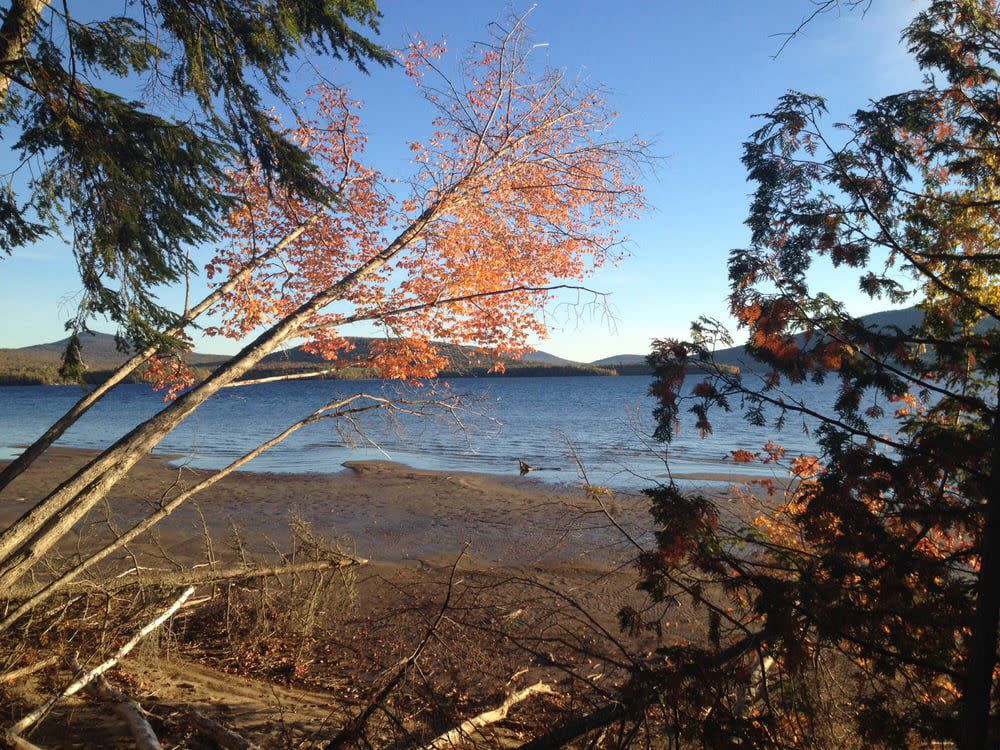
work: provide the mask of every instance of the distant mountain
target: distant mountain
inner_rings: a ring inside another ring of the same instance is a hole
[[[551,365],[568,366],[577,366],[582,363],[562,358],[539,350],[535,350],[526,353],[518,360],[519,362]]]
[[[120,351],[115,336],[100,332],[82,333],[80,340],[83,359],[89,369],[96,370],[116,369],[132,354],[130,350]],[[22,362],[26,365],[49,366],[58,367],[69,342],[69,337],[58,341],[11,349],[0,349],[0,363],[5,365],[13,361]],[[216,364],[226,360],[227,356],[192,352],[191,363],[195,365],[205,365]]]
[[[59,341],[12,349],[0,349],[0,383],[60,383],[58,371],[62,356],[69,342],[67,338]],[[526,376],[585,374],[598,375],[615,375],[615,370],[574,362],[540,351],[531,351],[521,358],[507,362],[508,374]],[[82,356],[91,380],[98,381],[121,365],[131,353],[119,350],[115,337],[109,334],[97,332],[81,336]],[[314,370],[323,367],[327,360],[298,346],[275,352],[264,358],[250,373],[249,378]],[[450,360],[444,374],[451,377],[466,375],[486,375],[493,363],[474,347],[440,343],[437,348]],[[349,374],[355,377],[374,376],[378,373],[362,369],[370,356],[375,338],[354,337],[349,339],[353,347],[348,356],[349,360],[357,361],[360,368]],[[192,352],[188,359],[196,369],[209,370],[228,359],[228,355],[220,355]]]
[[[897,327],[904,331],[922,322],[923,314],[921,310],[915,307],[878,312],[863,316],[860,318],[868,328],[882,328]],[[633,354],[611,356],[592,362],[595,366],[615,368],[621,374],[648,374],[652,369],[646,364],[645,355]],[[765,366],[750,357],[743,346],[737,346],[720,350],[715,354],[715,360],[720,364],[751,371],[762,369]],[[978,328],[988,328],[992,322],[985,321]],[[796,337],[801,345],[804,341],[804,335]]]
[[[590,375],[645,375],[651,372],[643,354],[621,354],[597,360],[588,364],[578,363],[538,350],[526,353],[521,359],[506,362],[507,374],[515,376]],[[14,349],[0,349],[0,383],[59,383],[58,367],[69,339],[63,340]],[[82,336],[83,359],[93,380],[99,380],[124,362],[129,353],[119,351],[114,335],[94,333]],[[297,346],[267,355],[247,377],[312,371],[323,367],[325,360]],[[439,343],[438,348],[450,361],[443,374],[447,377],[487,375],[492,362],[473,347]],[[920,323],[922,314],[916,307],[870,314],[861,318],[869,327],[898,327],[904,330]],[[378,374],[363,367],[370,356],[374,338],[354,337],[349,339],[353,346],[349,357],[359,363],[349,377],[374,377]],[[715,359],[721,364],[749,371],[761,369],[762,365],[748,356],[742,346],[719,350]],[[190,363],[204,372],[226,360],[228,356],[195,352],[190,355]]]
[[[458,369],[488,367],[493,364],[481,351],[474,347],[445,343],[437,343],[435,347],[449,359],[449,367]],[[286,366],[292,364],[313,364],[320,365],[326,362],[319,355],[305,351],[302,347],[294,347],[273,353],[262,359],[261,366]],[[562,358],[542,351],[535,350],[526,353],[521,358],[508,360],[508,367],[516,367],[528,365],[539,365],[569,367],[587,367],[587,365]],[[363,361],[370,357],[372,345],[381,339],[360,337],[347,337],[353,348],[349,351],[348,359]]]
[[[879,328],[892,327],[897,327],[905,331],[910,328],[921,324],[923,320],[923,312],[915,306],[902,309],[885,311],[874,313],[860,317],[866,326]]]

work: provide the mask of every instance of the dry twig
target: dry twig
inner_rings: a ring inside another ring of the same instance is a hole
[[[81,675],[60,692],[54,695],[46,702],[25,716],[9,728],[8,734],[20,735],[46,715],[61,699],[75,694],[85,687],[93,680],[112,668],[138,644],[144,637],[158,628],[172,616],[194,592],[194,587],[190,586],[162,613],[146,625],[131,639],[122,646],[109,658],[97,666]]]
[[[126,722],[135,741],[137,750],[161,750],[161,745],[152,727],[146,719],[140,706],[127,695],[110,685],[103,676],[96,676],[86,689],[102,702],[111,706],[117,715]],[[69,658],[69,663],[75,674],[79,677],[85,675],[85,671],[74,654]]]

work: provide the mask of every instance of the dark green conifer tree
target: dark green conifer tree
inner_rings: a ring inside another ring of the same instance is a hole
[[[380,15],[373,0],[127,0],[116,5],[117,15],[92,19],[92,8],[62,0],[14,0],[0,14],[0,135],[6,143],[8,167],[0,185],[0,251],[9,254],[46,236],[64,232],[76,258],[84,292],[77,317],[68,325],[79,331],[94,314],[115,320],[124,339],[139,345],[152,343],[174,316],[156,301],[155,287],[176,281],[191,269],[188,250],[217,236],[217,218],[228,202],[215,188],[225,166],[255,163],[273,180],[313,197],[323,196],[309,157],[282,134],[267,114],[274,104],[290,104],[286,77],[300,52],[324,55],[364,69],[370,64],[391,65],[391,56],[363,33],[376,31]]]

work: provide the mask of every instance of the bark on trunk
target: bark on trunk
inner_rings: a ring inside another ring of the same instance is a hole
[[[185,718],[197,731],[208,736],[220,747],[226,750],[261,750],[258,746],[201,713],[196,708],[190,707],[187,712]]]
[[[43,750],[43,749],[17,735],[12,733],[3,728],[0,732],[0,746],[11,748],[13,750]]]
[[[984,515],[983,530],[980,542],[980,569],[976,589],[976,601],[972,627],[972,634],[967,652],[966,683],[962,696],[960,749],[965,750],[984,750],[988,749],[994,671],[997,659],[997,639],[1000,622],[1000,415],[993,424],[992,464]]]
[[[444,750],[460,746],[464,739],[481,728],[497,723],[506,719],[512,707],[532,696],[538,694],[551,694],[555,692],[548,683],[539,682],[511,694],[497,708],[482,713],[463,722],[457,727],[439,736],[424,746],[423,750]]]
[[[140,582],[144,584],[174,588],[182,586],[199,585],[224,581],[245,580],[345,568],[367,564],[367,559],[344,557],[338,559],[269,566],[242,566],[220,569],[209,568],[154,574],[145,579],[129,576],[114,579],[99,587],[106,591],[113,592],[132,586]]]
[[[42,12],[49,4],[50,0],[13,0],[0,29],[0,106],[4,105],[12,80],[10,68],[22,59],[27,48],[38,28]]]
[[[47,668],[57,663],[60,657],[54,655],[27,666],[7,672],[0,676],[0,683],[5,683],[12,682]]]
[[[6,730],[10,735],[20,735],[46,715],[58,701],[75,694],[84,688],[92,681],[112,668],[138,644],[144,637],[158,628],[174,614],[194,592],[194,588],[189,586],[174,602],[170,607],[146,625],[111,657],[77,678],[72,683]]]
[[[111,707],[114,712],[125,721],[134,740],[137,750],[161,750],[162,746],[152,727],[143,714],[141,707],[127,695],[112,686],[102,677],[95,678],[87,689],[94,697]],[[78,677],[84,675],[85,671],[79,663],[75,655],[70,658],[70,665]]]

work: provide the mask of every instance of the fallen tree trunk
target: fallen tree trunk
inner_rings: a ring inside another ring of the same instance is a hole
[[[551,694],[555,692],[548,684],[539,682],[508,695],[501,705],[494,709],[482,713],[463,722],[457,727],[443,734],[424,746],[424,750],[444,750],[455,747],[463,738],[482,728],[506,719],[510,709],[519,703],[534,695],[543,694]]]
[[[139,572],[131,571],[127,574],[106,581],[96,582],[87,580],[70,583],[63,587],[72,590],[94,588],[107,593],[113,593],[137,584],[175,588],[183,586],[195,586],[223,581],[244,580],[352,567],[368,564],[368,559],[345,556],[341,558],[271,566],[239,566],[228,568],[211,568],[176,571],[158,571],[146,577],[141,577]],[[17,671],[27,673],[43,668],[56,661],[52,659]],[[0,677],[0,683],[21,675],[12,672]],[[30,603],[43,589],[24,594]],[[19,593],[15,590],[11,595],[16,598]]]
[[[54,655],[47,658],[21,668],[16,669],[0,675],[0,683],[8,683],[42,670],[58,662],[59,657]]]
[[[161,573],[143,579],[136,574],[117,578],[99,585],[103,591],[115,591],[132,586],[138,583],[175,588],[182,586],[193,586],[224,581],[252,579],[333,569],[341,569],[366,564],[367,559],[344,557],[338,559],[313,561],[293,564],[257,567],[236,566],[231,568],[215,569],[209,568]],[[89,586],[88,582],[76,582],[75,588]]]
[[[519,746],[518,750],[553,750],[563,747],[570,742],[598,729],[603,728],[627,718],[630,713],[624,704],[612,703],[597,709],[591,713],[571,721]]]
[[[6,729],[0,730],[0,744],[12,750],[42,750],[41,748]]]
[[[102,674],[112,668],[138,644],[144,637],[158,628],[174,614],[194,592],[194,587],[190,586],[167,609],[147,624],[131,639],[122,646],[108,659],[80,676],[61,691],[7,729],[8,733],[14,735],[20,735],[42,718],[61,700],[77,693]]]
[[[140,706],[127,695],[110,685],[103,676],[96,676],[86,689],[100,701],[111,706],[115,713],[127,723],[136,745],[137,750],[162,750],[161,744],[152,727],[146,719]],[[85,671],[74,654],[69,660],[70,666],[78,677],[84,675]]]

